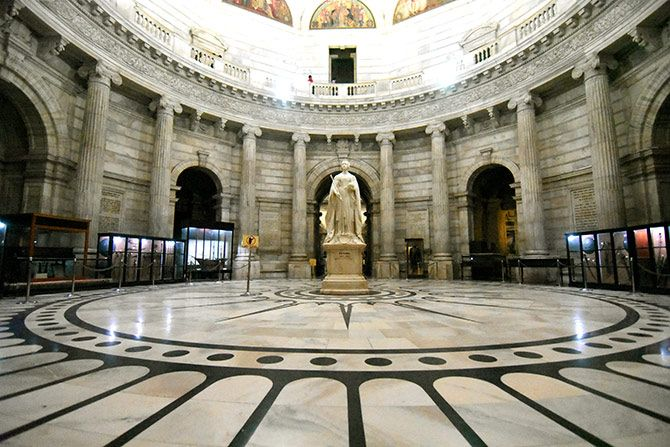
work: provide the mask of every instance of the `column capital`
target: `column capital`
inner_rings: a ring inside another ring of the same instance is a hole
[[[449,130],[445,127],[447,126],[442,122],[438,122],[436,123],[432,123],[427,126],[425,130],[425,134],[431,135],[432,138],[438,138],[449,134]]]
[[[382,132],[376,135],[376,141],[381,144],[392,144],[395,140],[395,136],[393,132]]]
[[[508,102],[508,109],[511,110],[517,109],[519,111],[527,109],[533,109],[542,105],[543,101],[539,96],[529,91],[521,91]]]
[[[121,85],[122,81],[121,77],[118,72],[113,69],[106,62],[100,61],[85,64],[79,68],[77,72],[79,76],[90,81],[95,80],[108,84],[113,83],[118,86]]]
[[[221,137],[226,134],[225,133],[225,128],[228,121],[228,120],[225,119],[221,117],[220,117],[216,119],[215,124],[215,135],[219,137]]]
[[[584,59],[576,65],[572,71],[572,79],[578,79],[583,76],[587,79],[599,74],[605,75],[608,69],[614,69],[618,67],[618,63],[611,55],[593,53],[586,55]]]
[[[310,135],[306,133],[302,133],[298,132],[293,134],[291,140],[295,143],[301,143],[305,144],[310,142],[311,140]]]
[[[247,124],[246,124],[242,127],[241,134],[244,138],[256,138],[261,136],[262,134],[260,127]]]
[[[149,108],[152,112],[157,112],[158,115],[162,113],[172,115],[175,113],[182,113],[182,109],[181,105],[178,101],[171,98],[165,96],[161,96],[150,103]]]

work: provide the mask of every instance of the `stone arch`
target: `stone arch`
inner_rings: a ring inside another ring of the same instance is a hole
[[[208,161],[201,163],[197,160],[189,160],[180,163],[173,167],[171,171],[171,186],[174,190],[177,186],[177,181],[182,172],[190,168],[199,168],[210,177],[216,186],[218,192],[220,193],[225,192],[229,183],[228,177],[223,175],[223,173],[213,164]]]
[[[323,179],[328,175],[334,171],[339,170],[340,160],[336,158],[333,158],[323,161],[314,166],[307,174],[306,185],[306,193],[308,201],[314,200],[318,188]],[[371,201],[375,201],[379,200],[380,177],[378,172],[374,167],[364,160],[360,160],[350,159],[351,164],[350,171],[359,176],[366,182],[370,190],[372,196]]]
[[[457,194],[467,194],[471,189],[474,180],[481,171],[493,165],[500,165],[508,169],[512,174],[516,182],[520,182],[520,168],[515,162],[501,157],[492,157],[489,159],[481,160],[473,165],[466,171],[463,174],[460,178],[458,184],[458,191],[453,191]]]
[[[68,139],[68,133],[66,123],[66,117],[59,105],[58,100],[48,86],[42,79],[27,71],[22,67],[10,65],[3,66],[0,70],[0,81],[4,81],[4,91],[12,100],[19,111],[23,114],[23,118],[29,131],[30,152],[61,156],[65,155],[65,143]]]
[[[666,56],[661,62],[658,69],[655,71],[639,96],[632,110],[629,131],[629,146],[632,150],[634,154],[646,149],[652,147],[653,135],[653,129],[656,117],[664,101],[670,94],[670,72],[668,72],[667,67],[670,62],[670,56]]]

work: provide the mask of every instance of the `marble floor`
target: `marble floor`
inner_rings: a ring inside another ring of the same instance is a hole
[[[670,297],[617,292],[479,282],[370,281],[371,295],[342,297],[319,295],[317,281],[253,281],[250,295],[244,296],[246,283],[234,281],[84,292],[71,299],[61,294],[37,296],[25,305],[8,298],[0,300],[0,444],[23,446],[51,445],[66,446],[128,445],[137,446],[404,446],[490,445],[495,446],[575,446],[579,445],[666,446],[670,443]]]

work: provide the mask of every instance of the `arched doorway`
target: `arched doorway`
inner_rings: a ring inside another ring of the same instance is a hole
[[[322,247],[326,232],[325,218],[328,196],[332,182],[332,178],[341,171],[334,171],[320,182],[316,190],[315,199],[316,205],[314,227],[314,251],[317,261],[316,274],[319,278],[325,274],[325,254]],[[367,277],[372,276],[372,247],[373,243],[372,238],[372,193],[367,183],[356,173],[352,172],[358,182],[361,194],[362,203],[362,207],[365,217],[363,232],[363,238],[367,245],[364,253],[363,274]]]
[[[489,165],[476,172],[471,182],[470,193],[470,208],[472,215],[472,228],[470,232],[469,248],[470,254],[481,253],[490,253],[504,255],[514,254],[518,253],[517,238],[517,225],[516,202],[514,198],[514,191],[510,185],[514,183],[514,176],[506,167],[499,165]]]
[[[217,221],[216,214],[216,201],[217,187],[208,170],[196,167],[192,167],[185,170],[180,174],[177,180],[177,185],[179,189],[176,194],[177,200],[175,207],[174,228],[174,233],[175,237],[181,237],[180,230],[184,227],[191,225],[206,227],[213,225]]]
[[[0,214],[8,214],[23,212],[24,180],[25,170],[30,146],[28,129],[19,110],[4,92],[0,88],[0,188],[3,192],[3,196],[0,202]]]
[[[668,159],[666,158],[670,153],[670,96],[667,96],[664,101],[655,118],[652,131],[652,147],[655,152],[658,152],[659,158]],[[664,163],[660,162],[657,167],[658,197],[660,209],[660,215],[662,220],[670,220],[670,175],[664,167]]]

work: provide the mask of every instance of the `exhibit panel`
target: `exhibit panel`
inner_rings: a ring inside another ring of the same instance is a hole
[[[194,224],[181,229],[181,235],[186,243],[186,266],[190,274],[189,279],[208,279],[217,278],[221,279],[220,275],[224,274],[230,276],[232,272],[232,264],[234,233],[234,223],[219,222],[213,224],[209,224],[205,227],[199,227]]]
[[[575,233],[567,233],[565,237],[568,260],[570,267],[570,283],[574,286],[617,289],[663,293],[670,293],[670,266],[667,260],[667,244],[670,228],[667,222],[650,225]]]
[[[113,283],[132,284],[182,281],[184,277],[184,241],[180,240],[131,235],[119,233],[102,233],[98,235],[96,270],[95,276],[111,279]]]

